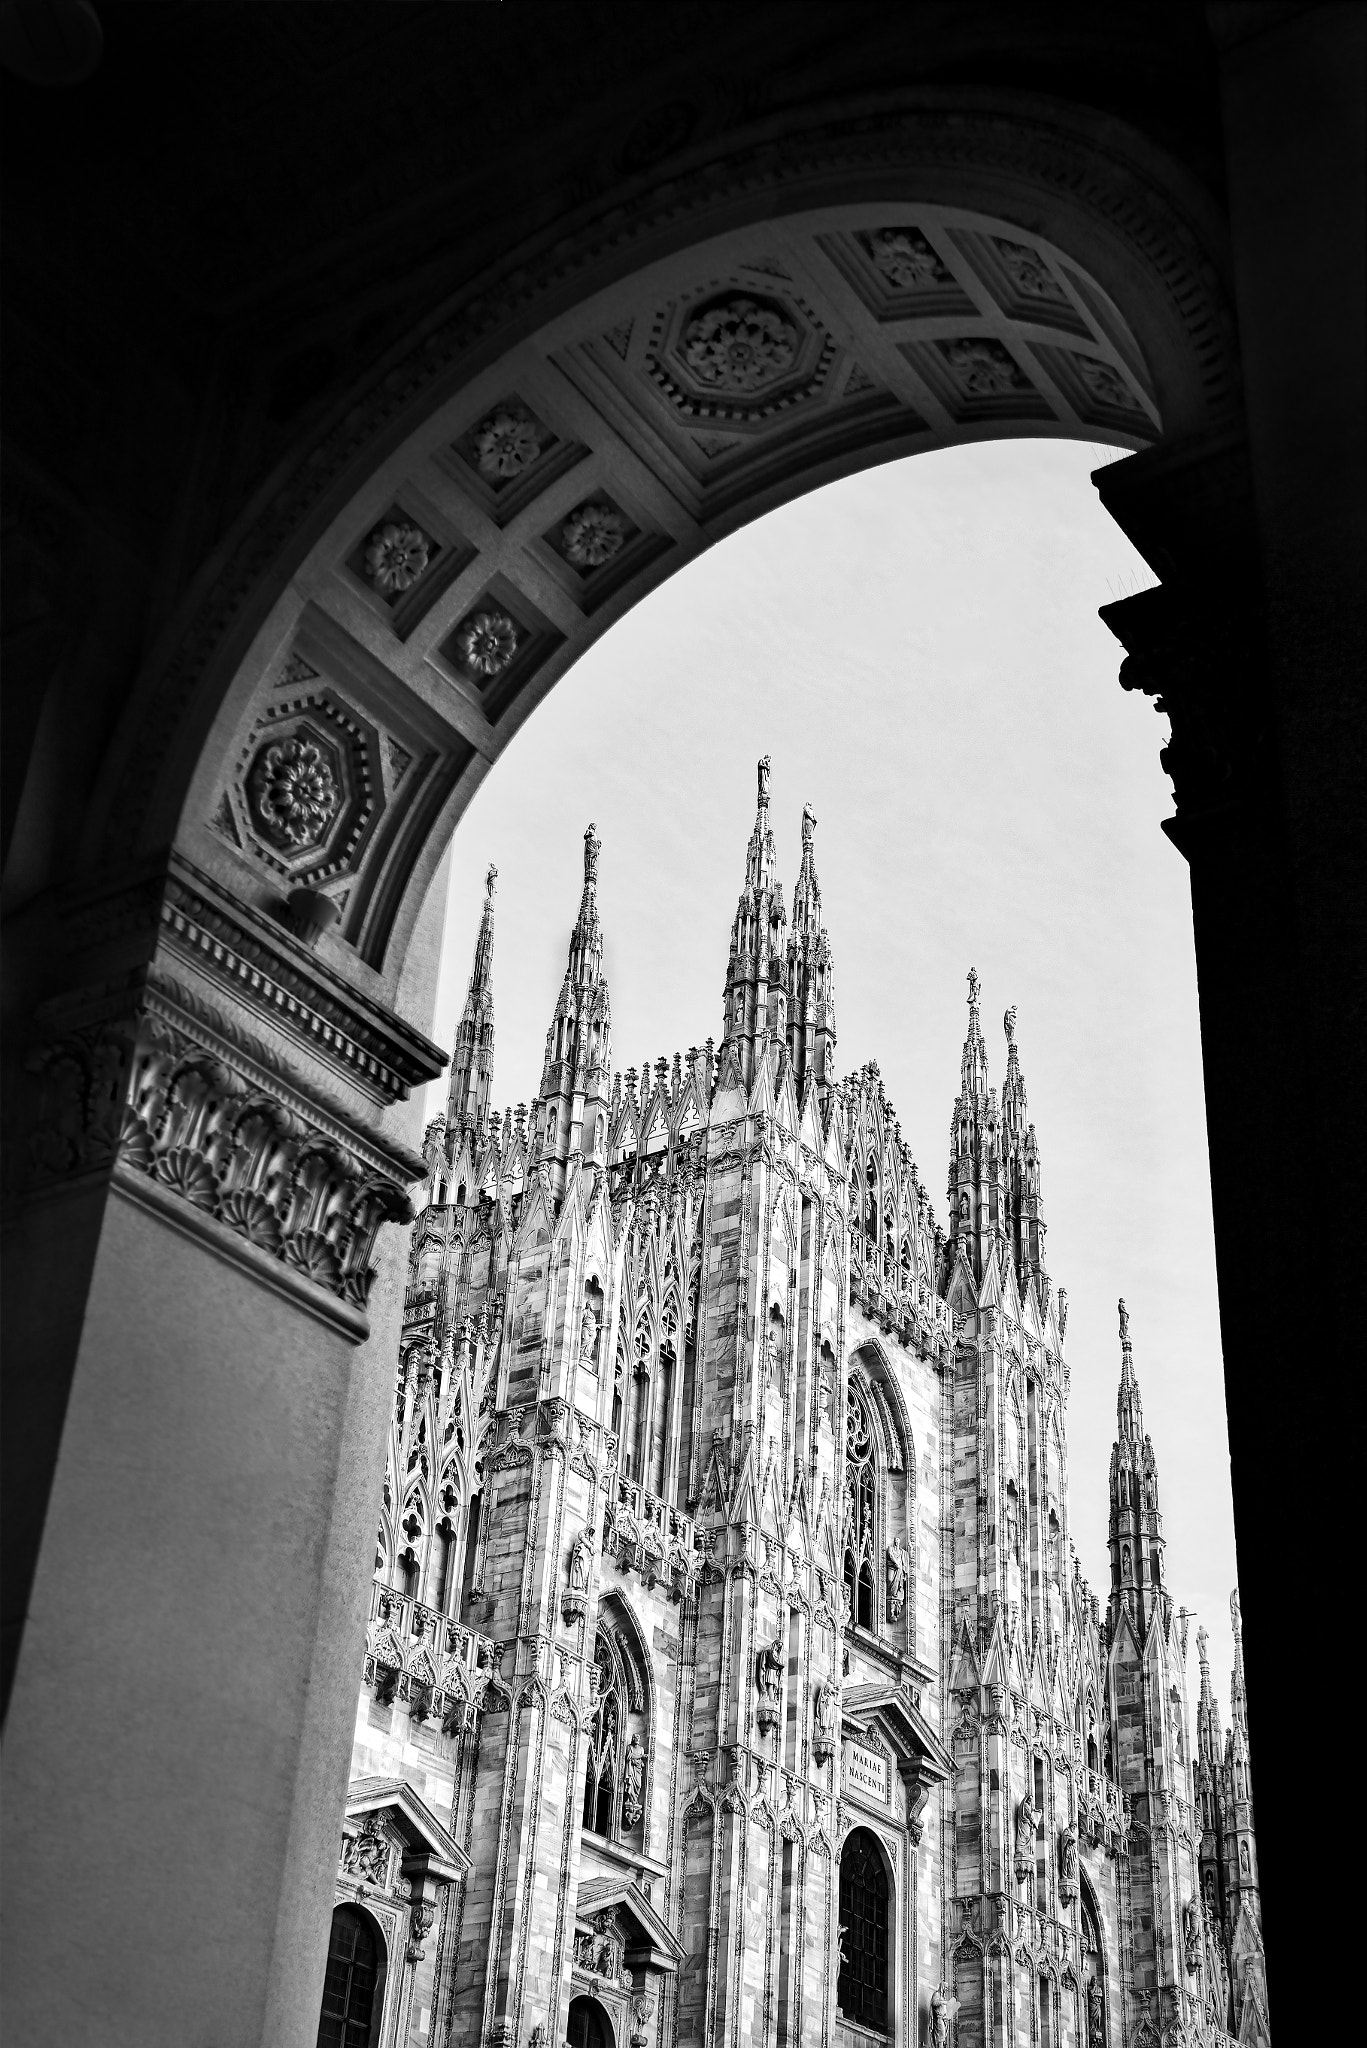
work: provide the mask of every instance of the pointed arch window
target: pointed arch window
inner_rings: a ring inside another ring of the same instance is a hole
[[[869,1416],[860,1393],[852,1383],[847,1390],[845,1461],[844,1535],[844,1574],[846,1622],[870,1630],[874,1628],[875,1559],[877,1552],[876,1519],[876,1492],[873,1437]]]
[[[642,1716],[643,1697],[639,1683],[633,1684],[621,1642],[607,1630],[599,1629],[595,1643],[596,1705],[589,1728],[582,1821],[585,1828],[613,1840],[631,1832],[641,1821],[646,1750]]]

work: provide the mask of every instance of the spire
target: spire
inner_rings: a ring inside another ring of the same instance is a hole
[[[1123,1297],[1118,1304],[1119,1324],[1122,1353],[1121,1375],[1117,1400],[1118,1427],[1121,1438],[1140,1445],[1144,1440],[1142,1409],[1140,1393],[1134,1367],[1132,1345],[1129,1332],[1129,1317]]]
[[[725,1008],[723,1043],[734,1043],[747,1087],[754,1078],[756,1045],[768,1034],[782,1042],[787,1032],[787,995],[784,987],[783,936],[786,920],[781,883],[777,880],[775,845],[769,822],[770,759],[767,755],[758,762],[758,795],[756,821],[747,848],[746,877],[733,924],[724,998]]]
[[[494,1018],[492,980],[494,929],[494,900],[498,868],[490,864],[485,877],[485,894],[468,993],[456,1034],[448,1096],[448,1129],[454,1132],[467,1122],[482,1128],[487,1116],[494,1049]]]
[[[1197,1643],[1200,1672],[1200,1686],[1197,1717],[1198,1753],[1204,1764],[1214,1771],[1220,1763],[1221,1735],[1218,1708],[1211,1683],[1208,1656],[1208,1636],[1203,1626],[1197,1630]]]
[[[968,1026],[961,1058],[961,1083],[952,1118],[948,1195],[951,1229],[976,1278],[982,1274],[995,1225],[1002,1222],[1001,1211],[994,1202],[989,1182],[1000,1157],[996,1092],[988,1088],[988,1061],[980,1024],[980,984],[976,969],[970,969],[968,977]]]
[[[1003,1145],[1005,1154],[1007,1229],[1011,1252],[1023,1287],[1033,1274],[1039,1286],[1042,1308],[1046,1301],[1048,1284],[1044,1266],[1045,1224],[1043,1220],[1040,1153],[1034,1125],[1028,1121],[1028,1098],[1016,1040],[1017,1012],[1013,1004],[1004,1014],[1003,1027],[1007,1042],[1007,1066],[1002,1092]]]
[[[1112,1574],[1112,1627],[1117,1623],[1121,1608],[1129,1613],[1142,1640],[1154,1610],[1170,1615],[1170,1597],[1164,1588],[1164,1545],[1155,1458],[1151,1439],[1144,1433],[1140,1393],[1134,1365],[1128,1313],[1123,1298],[1118,1305],[1122,1361],[1117,1400],[1118,1437],[1113,1447],[1110,1470],[1110,1543]]]
[[[558,1199],[565,1189],[567,1163],[572,1154],[602,1164],[610,1093],[610,1000],[602,969],[603,936],[596,898],[601,842],[592,823],[584,833],[583,882],[580,905],[570,939],[566,971],[547,1038],[541,1088],[534,1114],[534,1133],[540,1140],[542,1161],[549,1167],[553,1195]]]
[[[787,990],[789,1050],[799,1101],[810,1079],[824,1097],[833,1080],[836,1035],[832,956],[828,936],[821,919],[821,890],[814,863],[814,835],[817,819],[810,804],[805,804],[802,817],[802,861],[794,894],[793,921],[787,947],[785,985]]]
[[[1239,1594],[1237,1588],[1230,1593],[1230,1611],[1234,1650],[1234,1663],[1231,1678],[1231,1717],[1233,1726],[1239,1730],[1246,1747],[1247,1735],[1247,1706],[1242,1639],[1242,1624]]]

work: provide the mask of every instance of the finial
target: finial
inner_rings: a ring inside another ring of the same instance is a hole
[[[771,766],[770,756],[766,754],[758,761],[758,803],[761,808],[767,807]]]
[[[1129,1345],[1129,1319],[1125,1301],[1121,1298],[1118,1303],[1120,1334],[1122,1345]]]
[[[976,969],[970,968],[968,976],[968,1001],[971,1009],[976,1009],[979,1001],[980,984]]]
[[[1006,1010],[1003,1020],[1003,1026],[1008,1045],[1014,1044],[1017,1013],[1016,1007],[1013,1005]]]
[[[487,871],[485,880],[486,898],[491,904],[494,899],[498,874],[497,867],[491,863]]]
[[[802,841],[804,849],[810,849],[813,842],[814,832],[817,821],[815,813],[810,803],[806,803],[803,808],[802,819]]]
[[[601,841],[597,834],[594,824],[590,823],[584,835],[584,878],[586,886],[596,884]]]

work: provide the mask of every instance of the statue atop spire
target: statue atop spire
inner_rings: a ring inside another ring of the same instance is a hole
[[[466,1001],[456,1034],[448,1093],[447,1125],[450,1133],[470,1122],[481,1128],[487,1116],[491,1082],[494,1039],[492,968],[494,933],[494,900],[498,869],[491,862],[485,875],[485,896]]]
[[[584,885],[586,894],[589,889],[596,887],[601,841],[596,831],[595,825],[591,822],[586,829],[584,836]]]
[[[733,923],[725,990],[724,1042],[734,1043],[746,1086],[754,1079],[756,1044],[767,1035],[781,1043],[787,1036],[787,995],[783,979],[783,937],[787,921],[782,886],[777,877],[775,843],[769,820],[770,758],[766,755],[757,763],[757,812],[747,849],[745,881]]]
[[[832,957],[828,936],[821,920],[821,890],[814,863],[815,812],[810,802],[803,806],[801,829],[802,847],[801,867],[795,888],[791,935],[788,940],[785,981],[787,995],[789,1055],[800,1100],[810,1078],[824,1097],[834,1078],[835,1018]]]

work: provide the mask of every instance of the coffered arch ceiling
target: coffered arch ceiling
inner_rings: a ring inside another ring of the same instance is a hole
[[[182,853],[233,893],[269,911],[300,884],[331,897],[340,915],[321,946],[378,997],[392,997],[411,925],[448,837],[478,783],[530,711],[606,626],[702,549],[783,500],[869,464],[986,437],[1052,434],[1138,449],[1220,432],[1235,402],[1228,308],[1194,220],[1132,159],[1045,126],[961,117],[944,130],[935,172],[850,168],[851,137],[797,165],[730,166],[724,206],[707,186],[655,195],[656,213],[592,224],[513,270],[396,352],[300,457],[288,480],[240,526],[231,555],[201,586],[145,687],[95,819],[103,856],[124,859],[175,834]],[[897,155],[886,133],[855,138],[867,154]]]

